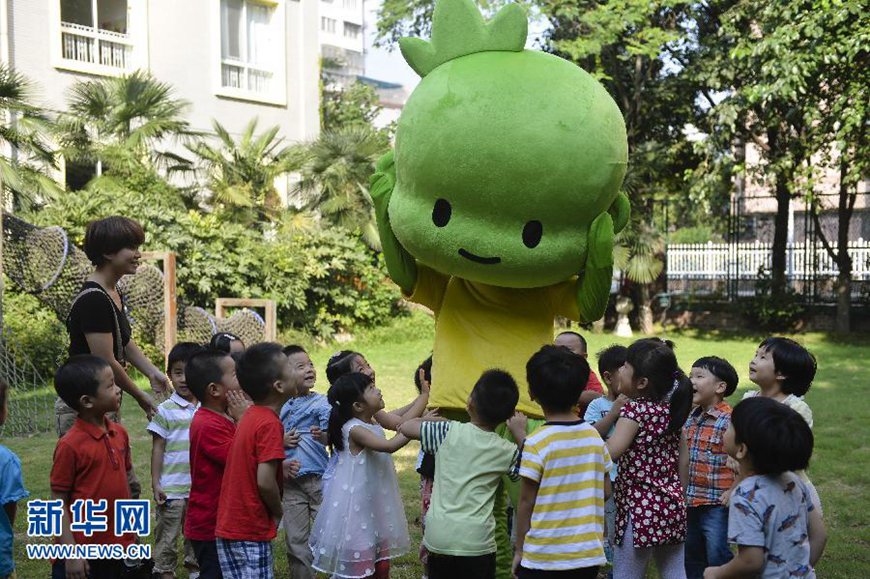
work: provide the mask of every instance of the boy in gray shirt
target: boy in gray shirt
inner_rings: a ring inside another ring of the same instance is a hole
[[[805,484],[793,471],[807,468],[813,445],[812,431],[801,416],[790,408],[771,399],[757,397],[743,400],[734,408],[730,425],[724,437],[725,449],[731,457],[738,461],[741,480],[735,489],[730,502],[728,532],[729,542],[738,546],[737,556],[726,565],[706,568],[704,579],[740,577],[756,577],[769,578],[794,577],[815,578],[814,566],[821,557],[827,538],[821,515],[813,505],[810,493]]]

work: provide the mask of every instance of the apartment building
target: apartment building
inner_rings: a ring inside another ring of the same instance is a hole
[[[159,80],[173,85],[176,96],[189,101],[188,119],[194,129],[208,131],[215,118],[232,133],[239,134],[252,117],[258,117],[260,127],[280,126],[280,134],[290,142],[315,138],[319,133],[319,8],[317,2],[292,0],[0,0],[0,58],[36,84],[38,101],[54,111],[62,111],[68,89],[77,80],[125,74],[140,69],[148,70]]]

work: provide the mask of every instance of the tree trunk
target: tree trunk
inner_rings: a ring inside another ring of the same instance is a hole
[[[846,272],[841,264],[837,282],[837,302],[835,331],[839,333],[850,333],[851,302],[851,268]]]
[[[787,250],[788,232],[789,208],[791,199],[790,182],[791,175],[780,169],[775,173],[775,195],[777,203],[777,210],[774,221],[774,236],[772,250],[771,292],[772,296],[784,296],[786,289]],[[769,129],[768,134],[768,141],[771,151],[770,159],[775,162],[781,155],[779,137],[775,129]]]
[[[850,332],[852,261],[848,251],[849,231],[849,224],[853,213],[855,200],[857,196],[857,186],[854,193],[850,196],[846,179],[848,175],[848,164],[845,153],[841,153],[840,162],[840,172],[838,218],[838,244],[836,260],[838,268],[836,324],[835,329],[838,333],[846,333]]]
[[[650,292],[651,284],[638,284],[639,303],[638,320],[641,333],[645,335],[652,335],[654,332],[653,321],[653,317],[650,298]]]

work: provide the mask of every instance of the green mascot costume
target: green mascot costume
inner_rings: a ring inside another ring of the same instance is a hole
[[[628,148],[624,122],[619,109],[600,83],[576,65],[550,54],[524,49],[528,26],[525,12],[518,4],[505,6],[487,23],[471,0],[436,0],[431,41],[404,37],[399,44],[405,60],[422,77],[398,120],[395,148],[378,162],[371,189],[388,272],[410,300],[431,308],[436,317],[430,404],[457,418],[463,414],[470,390],[484,369],[499,368],[509,371],[520,385],[519,411],[540,418],[542,410],[530,399],[525,381],[525,361],[544,344],[551,343],[555,316],[591,323],[604,315],[612,278],[614,236],[629,222],[629,199],[619,191],[626,169]],[[509,577],[511,557],[503,503],[496,505],[499,577]]]

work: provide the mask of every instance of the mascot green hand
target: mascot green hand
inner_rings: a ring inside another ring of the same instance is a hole
[[[611,285],[614,237],[629,221],[629,201],[619,191],[627,164],[627,139],[621,112],[601,84],[576,65],[548,53],[524,50],[528,23],[522,7],[508,4],[487,23],[471,0],[436,0],[431,41],[406,37],[399,42],[405,60],[422,78],[399,117],[394,150],[379,160],[371,189],[388,272],[409,298],[432,309],[437,316],[431,405],[445,409],[464,410],[469,391],[483,370],[496,367],[510,371],[521,386],[520,411],[539,417],[542,410],[530,399],[525,383],[525,362],[542,345],[552,341],[554,317],[561,316],[588,323],[603,316]]]

